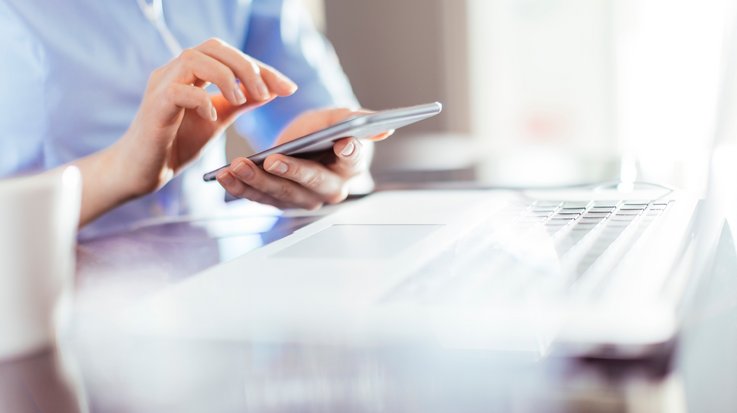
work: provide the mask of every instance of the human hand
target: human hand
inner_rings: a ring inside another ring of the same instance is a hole
[[[262,169],[246,158],[235,158],[229,167],[218,174],[217,180],[228,192],[234,196],[282,208],[293,208],[316,209],[325,204],[334,204],[342,201],[348,196],[348,181],[361,174],[368,174],[372,155],[371,146],[353,138],[345,138],[336,142],[331,151],[325,151],[320,158],[303,159],[277,154],[266,157]],[[308,112],[295,119],[282,133],[276,141],[277,145],[287,142],[330,126],[353,116],[370,113],[365,110],[355,111],[343,108]],[[371,140],[380,140],[392,135],[393,131],[374,136]]]
[[[204,146],[233,122],[240,113],[267,103],[277,97],[292,95],[298,87],[292,81],[276,70],[246,55],[239,50],[218,39],[210,39],[195,47],[184,51],[177,57],[152,73],[137,115],[126,133],[111,149],[115,154],[111,158],[121,168],[125,181],[120,183],[121,187],[127,188],[131,196],[139,196],[160,188],[186,165],[197,157]],[[212,83],[216,85],[220,93],[211,95],[204,89]]]

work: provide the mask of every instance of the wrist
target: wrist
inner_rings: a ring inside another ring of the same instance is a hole
[[[136,145],[128,132],[102,153],[102,160],[105,166],[105,174],[107,178],[107,184],[116,189],[121,201],[123,202],[146,195],[156,190],[158,186],[155,177],[148,176],[142,167],[141,157],[135,154],[140,154],[140,145]]]
[[[79,168],[82,174],[83,182],[82,205],[80,217],[80,226],[83,226],[108,211],[138,196],[134,188],[126,182],[127,171],[122,167],[121,156],[119,146],[115,145],[78,160],[73,163]]]

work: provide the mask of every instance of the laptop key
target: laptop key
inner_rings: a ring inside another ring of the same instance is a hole
[[[575,220],[575,218],[571,217],[553,217],[547,222],[558,223],[563,223],[568,224]]]
[[[592,207],[615,207],[619,205],[620,201],[616,200],[597,200],[592,202]]]
[[[596,225],[597,224],[576,223],[571,229],[572,232],[576,232],[579,233],[584,232],[588,232],[593,229]]]
[[[586,212],[586,209],[584,208],[561,208],[558,213],[561,214],[566,214],[575,213],[580,214]]]
[[[611,212],[590,212],[590,211],[583,214],[583,218],[597,218],[604,219],[610,215],[611,215]]]
[[[589,208],[587,212],[594,213],[608,213],[612,212],[616,210],[616,207],[600,207],[597,206]]]
[[[604,221],[604,217],[592,217],[584,216],[577,222],[584,223],[589,223],[596,224],[600,223]]]
[[[645,205],[624,205],[619,208],[620,211],[627,210],[637,210],[641,211],[646,209],[648,207]]]
[[[638,218],[639,215],[615,215],[611,217],[610,217],[607,223],[624,223],[627,225],[629,225]]]
[[[565,209],[569,209],[573,208],[577,209],[581,208],[585,209],[592,202],[590,201],[565,201],[561,206],[561,208]]]
[[[632,216],[641,215],[639,214],[643,211],[638,209],[636,210],[623,210],[620,209],[615,213],[614,217],[621,216]]]

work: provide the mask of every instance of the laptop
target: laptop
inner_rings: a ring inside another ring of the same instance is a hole
[[[539,193],[482,190],[456,191],[396,191],[373,194],[262,248],[198,274],[138,306],[132,314],[135,328],[157,334],[241,340],[307,342],[341,345],[404,345],[410,343],[431,343],[450,348],[533,352],[542,356],[556,351],[568,355],[616,358],[643,358],[671,346],[680,326],[678,310],[691,276],[693,220],[697,201],[663,188],[648,189],[623,197],[615,191],[559,191]]]
[[[550,354],[611,359],[667,359],[673,349],[706,262],[719,219],[710,207],[711,192],[705,202],[675,190],[652,184],[639,184],[627,191],[615,185],[606,184],[584,189],[538,191],[464,190],[391,191],[378,193],[352,203],[290,235],[240,257],[204,271],[126,311],[125,323],[137,332],[184,337],[265,342],[310,343],[341,346],[432,346],[440,348],[529,352],[542,357]],[[720,103],[720,123],[729,122],[725,102]],[[727,74],[736,73],[734,61],[726,66]]]

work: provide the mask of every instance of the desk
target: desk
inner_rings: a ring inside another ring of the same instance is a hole
[[[737,410],[737,261],[730,238],[723,238],[713,274],[699,293],[698,304],[684,332],[672,371],[662,375],[636,363],[609,363],[563,359],[535,359],[523,354],[491,354],[476,352],[440,356],[412,349],[356,349],[257,344],[231,341],[183,340],[124,336],[106,327],[106,315],[131,301],[161,290],[208,267],[279,238],[319,218],[319,214],[278,217],[235,205],[226,215],[204,219],[149,222],[126,233],[83,243],[78,247],[78,269],[75,301],[59,338],[59,348],[11,362],[0,363],[0,411],[17,412],[213,412],[274,411],[529,412],[549,411],[654,412],[729,412]]]

